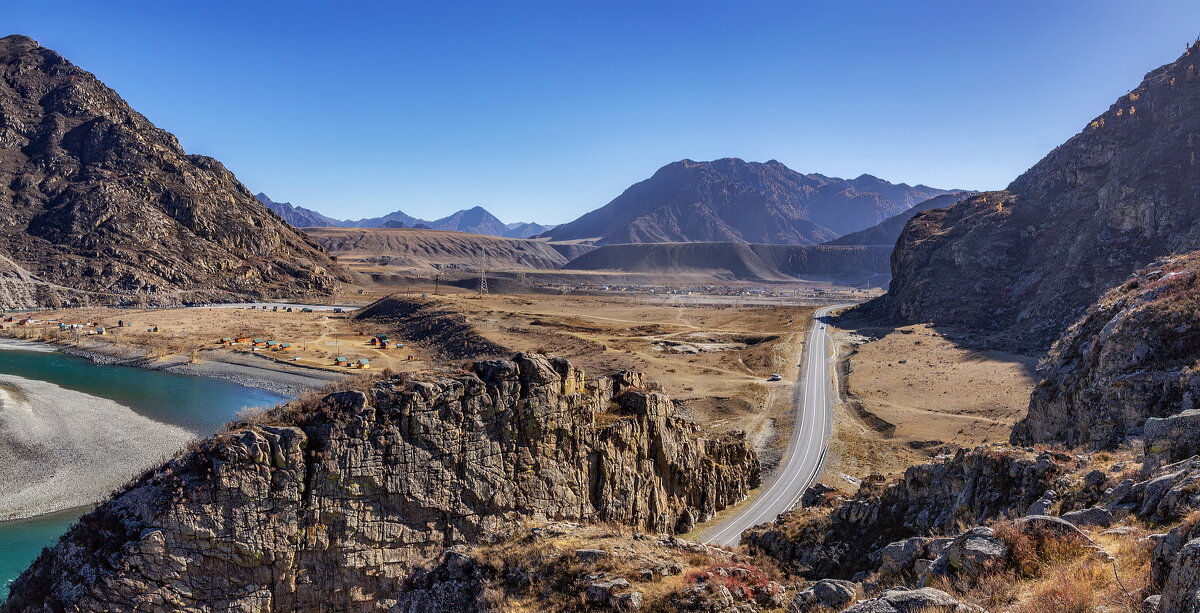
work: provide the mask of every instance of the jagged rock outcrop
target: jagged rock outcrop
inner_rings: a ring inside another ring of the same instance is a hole
[[[1143,435],[1143,426],[1149,418],[1163,418],[1200,408],[1200,252],[1165,259],[1142,271],[1100,299],[1057,341],[1039,369],[1042,378],[1032,395],[1027,416],[1014,427],[1013,442],[1057,442],[1101,448],[1111,448],[1130,436]],[[1189,434],[1187,414],[1153,424],[1146,432],[1147,453],[1153,456],[1162,455],[1167,463],[1177,461],[1200,452],[1195,436]]]
[[[636,533],[632,538],[598,528],[589,528],[576,524],[555,523],[521,530],[518,536],[497,545],[482,547],[455,546],[448,549],[439,561],[413,570],[390,613],[485,613],[534,609],[541,611],[708,611],[722,613],[784,611],[789,585],[771,579],[776,573],[748,564],[747,556],[668,537],[653,538]],[[571,552],[568,542],[583,541],[598,548]]]
[[[901,479],[886,485],[867,482],[854,497],[827,513],[785,515],[774,523],[759,526],[743,534],[743,543],[774,558],[784,567],[814,578],[827,577],[850,578],[854,573],[879,567],[884,547],[907,538],[958,534],[960,526],[976,525],[1005,516],[1019,516],[1074,466],[1069,456],[1047,452],[1036,454],[1020,450],[994,447],[980,447],[970,451],[963,450],[941,461],[910,467]],[[913,548],[923,550],[926,543],[914,543]]]
[[[366,392],[348,391],[329,395],[314,406],[291,405],[232,428],[141,477],[86,516],[14,583],[5,612],[123,610],[218,611],[375,610],[396,604],[410,567],[451,544],[501,541],[527,520],[572,520],[621,524],[652,532],[673,532],[743,498],[759,481],[758,459],[740,434],[704,437],[696,426],[676,416],[667,396],[647,390],[643,376],[627,372],[590,382],[564,359],[519,353],[512,361],[476,362],[471,372],[449,376],[393,377],[376,380]]]
[[[174,136],[158,128],[90,74],[26,37],[13,35],[0,39],[0,186],[0,260],[4,260],[0,307],[93,303],[169,303],[327,294],[348,277],[321,247],[271,213],[215,159],[185,153]]]
[[[1200,250],[1200,168],[1197,157],[1200,140],[1200,43],[1191,45],[1180,59],[1150,72],[1138,86],[1008,186],[1006,191],[985,193],[951,207],[920,213],[907,224],[892,258],[893,278],[888,292],[859,313],[901,321],[968,327],[992,336],[990,343],[1010,349],[1043,351],[1103,293],[1125,281],[1131,273],[1164,256]]]
[[[681,242],[721,242],[813,245],[872,226],[920,202],[948,192],[922,185],[892,184],[867,174],[851,180],[795,172],[776,160],[760,163],[727,158],[710,161],[681,160],[660,168],[653,176],[632,186],[608,204],[540,235],[554,240],[599,239],[602,244]]]

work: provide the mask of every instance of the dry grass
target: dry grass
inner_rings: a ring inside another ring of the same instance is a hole
[[[1092,538],[1112,559],[1100,555],[1080,539],[1064,537],[1050,533],[1029,533],[1020,531],[1013,522],[1003,521],[993,526],[995,533],[1010,549],[1009,557],[1001,568],[968,582],[959,582],[938,578],[932,585],[956,595],[962,600],[981,606],[994,613],[1092,613],[1098,611],[1137,613],[1141,611],[1141,602],[1148,594],[1150,545],[1144,538],[1146,533],[1140,530],[1127,534],[1092,534]]]

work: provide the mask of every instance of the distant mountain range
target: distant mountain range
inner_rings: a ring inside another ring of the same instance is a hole
[[[921,185],[894,184],[867,174],[851,180],[797,172],[777,161],[748,162],[734,157],[705,162],[683,160],[663,166],[650,178],[634,185],[608,204],[539,236],[557,241],[587,239],[603,244],[679,242],[718,242],[816,245],[873,226],[926,200],[950,191]]]
[[[347,220],[335,219],[308,208],[296,206],[288,202],[275,202],[263,193],[257,193],[258,200],[294,227],[413,228],[454,231],[508,238],[527,238],[545,232],[554,227],[530,222],[504,223],[484,208],[477,206],[470,209],[461,210],[440,219],[429,221],[413,217],[401,211],[396,211],[381,217]]]

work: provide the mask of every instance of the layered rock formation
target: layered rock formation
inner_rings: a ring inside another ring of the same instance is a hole
[[[889,246],[824,246],[697,242],[605,245],[583,254],[562,266],[567,270],[611,270],[655,274],[703,274],[725,279],[764,281],[793,281],[798,278],[853,281],[888,273]]]
[[[551,270],[560,268],[568,259],[555,248],[555,244],[529,240],[495,238],[456,232],[449,232],[415,229],[391,229],[309,228],[306,232],[343,262],[400,267],[431,272],[439,268],[458,268],[464,271],[476,271],[482,267],[492,270]]]
[[[1142,83],[1002,191],[982,194],[947,209],[928,211],[909,221],[892,258],[893,280],[888,294],[867,306],[866,314],[904,321],[969,327],[992,334],[996,345],[1012,349],[1044,350],[1105,291],[1120,284],[1134,271],[1164,256],[1200,249],[1200,172],[1196,155],[1200,144],[1200,43],[1177,60],[1149,73]]]
[[[850,181],[816,174],[801,174],[774,160],[762,164],[728,158],[705,162],[684,160],[662,167],[652,177],[634,185],[606,205],[541,235],[553,240],[598,239],[605,244],[659,242],[734,242],[814,245],[874,225],[922,201],[948,192],[922,185],[892,184],[866,174]]]
[[[10,36],[0,39],[0,186],[0,259],[5,260],[0,307],[16,307],[86,302],[121,303],[134,301],[166,303],[329,293],[339,280],[349,280],[323,249],[268,211],[216,159],[186,154],[173,136],[155,126],[92,75],[26,37]]]
[[[1062,442],[1070,446],[1113,447],[1129,436],[1141,435],[1147,418],[1162,418],[1200,407],[1200,252],[1164,260],[1142,271],[1101,298],[1055,344],[1039,369],[1042,378],[1031,398],[1028,416],[1015,426],[1013,442]],[[1153,453],[1165,453],[1182,433],[1172,433],[1171,421],[1158,421],[1154,435],[1146,440]],[[1169,453],[1169,462],[1187,457]]]
[[[291,405],[231,428],[140,478],[86,516],[14,583],[4,611],[172,610],[201,611],[383,610],[397,603],[410,567],[452,544],[496,542],[511,534],[522,520],[574,520],[620,524],[652,532],[680,532],[744,497],[759,479],[757,458],[740,434],[706,439],[696,426],[677,417],[668,397],[648,390],[641,375],[624,373],[589,382],[565,360],[521,354],[512,361],[477,362],[470,372],[451,376],[380,379],[366,391],[337,392],[316,403]]]

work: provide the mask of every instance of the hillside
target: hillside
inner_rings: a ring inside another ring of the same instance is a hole
[[[1014,443],[1042,443],[1058,441],[1068,444],[1107,448],[1120,444],[1129,436],[1141,435],[1148,419],[1168,417],[1200,408],[1200,290],[1200,251],[1157,262],[1102,297],[1055,343],[1041,369],[1043,380],[1031,397],[1028,415],[1014,430]],[[1147,441],[1168,448],[1180,438],[1178,432],[1161,441]],[[1192,425],[1183,431],[1195,431]]]
[[[1,305],[8,308],[79,301],[114,303],[233,299],[327,293],[345,276],[320,247],[267,210],[215,159],[185,153],[174,136],[158,128],[90,74],[29,38],[14,35],[0,39],[0,198],[0,259],[4,260]]]
[[[848,234],[823,244],[827,245],[879,245],[894,246],[909,219],[924,211],[948,207],[976,194],[976,192],[955,192],[934,197],[917,204],[911,208],[876,225],[866,229]]]
[[[467,233],[420,229],[310,228],[307,233],[342,261],[350,264],[398,267],[413,270],[432,270],[434,266],[454,266],[475,270],[484,265],[490,270],[536,270],[557,269],[567,262],[566,258],[549,243],[538,241],[499,238]]]
[[[284,406],[231,427],[139,477],[83,518],[14,582],[3,611],[386,611],[422,577],[409,572],[454,545],[511,543],[526,521],[587,522],[657,534],[681,533],[748,495],[760,479],[757,457],[741,433],[710,435],[676,414],[674,404],[638,373],[624,372],[591,380],[564,359],[521,353],[512,359],[477,362],[460,371],[396,376],[356,382],[358,388]],[[404,611],[443,611],[427,604]]]
[[[570,270],[613,271],[668,274],[675,273],[701,273],[727,280],[778,281],[794,280],[798,277],[851,281],[886,273],[889,249],[881,247],[841,247],[774,245],[734,243],[656,243],[607,245],[580,255],[562,267]]]
[[[907,322],[927,321],[970,328],[989,334],[997,347],[1042,351],[1107,290],[1123,282],[1131,273],[1161,257],[1200,249],[1200,177],[1195,134],[1200,133],[1200,80],[1196,75],[1200,46],[1192,45],[1179,60],[1149,72],[1143,82],[1002,191],[982,194],[954,206],[917,215],[907,224],[893,257],[893,279],[889,293],[862,309],[863,314]]]
[[[816,244],[871,226],[946,191],[920,185],[892,184],[868,175],[849,180],[796,172],[776,161],[760,163],[729,158],[706,162],[684,160],[662,167],[650,178],[634,185],[608,204],[545,233],[541,237],[557,240],[595,239],[605,244],[667,242],[725,242],[791,244]]]

